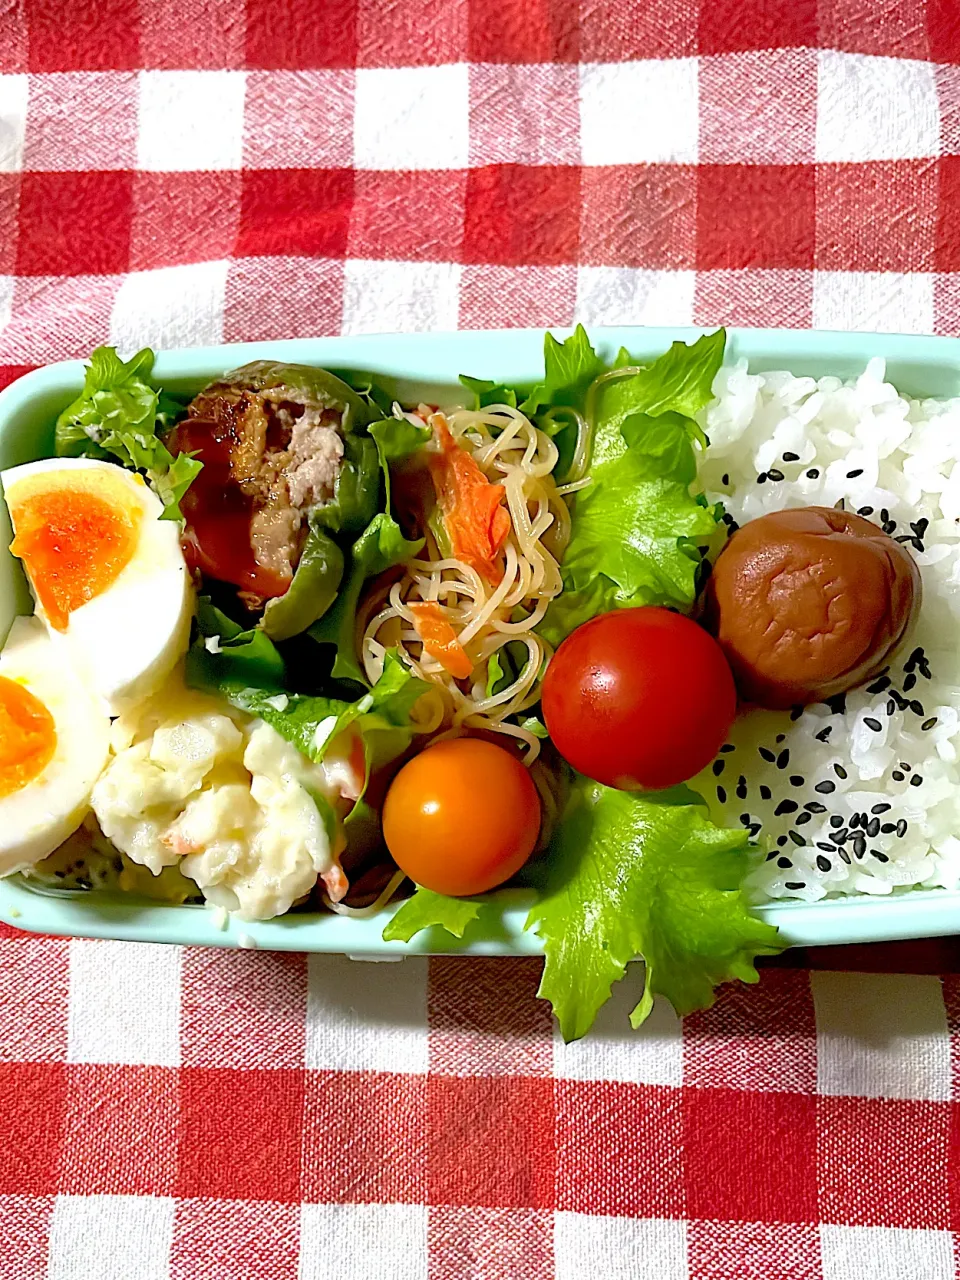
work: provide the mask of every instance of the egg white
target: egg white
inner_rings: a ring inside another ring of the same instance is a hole
[[[53,719],[57,737],[55,752],[43,771],[17,791],[0,798],[0,875],[6,875],[35,863],[56,849],[79,825],[89,809],[92,788],[106,764],[109,750],[109,720],[99,700],[83,686],[71,669],[64,663],[41,622],[35,618],[16,618],[0,657],[0,675],[23,685],[46,707]]]
[[[97,693],[111,716],[119,715],[158,690],[187,648],[193,605],[192,583],[180,548],[178,524],[160,519],[163,505],[140,476],[111,463],[87,459],[45,459],[0,472],[0,481],[9,503],[14,500],[18,483],[46,472],[86,472],[87,483],[99,472],[104,474],[105,497],[121,483],[130,499],[142,512],[134,554],[115,580],[103,592],[71,613],[65,632],[51,627],[38,601],[37,614],[48,627],[52,642],[60,647],[85,684]]]

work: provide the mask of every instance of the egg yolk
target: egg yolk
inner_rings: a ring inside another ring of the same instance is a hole
[[[0,676],[0,799],[21,789],[42,773],[52,758],[56,748],[57,737],[54,719],[45,705],[26,687],[6,677]]]
[[[21,500],[9,502],[16,533],[11,549],[22,561],[52,628],[65,632],[71,612],[101,594],[112,585],[133,556],[137,541],[137,513],[130,503],[110,501],[87,487],[53,487],[30,493]]]

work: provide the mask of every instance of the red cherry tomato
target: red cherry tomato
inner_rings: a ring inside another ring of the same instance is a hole
[[[384,840],[397,865],[421,886],[450,896],[469,896],[489,890],[510,878],[532,854],[539,833],[541,810],[538,792],[523,764],[505,749],[475,737],[440,742],[417,755],[400,770],[388,792],[382,814]]]
[[[576,770],[606,785],[624,790],[663,789],[689,779],[707,765],[723,745],[736,711],[736,695],[732,674],[720,647],[711,636],[690,619],[662,608],[646,607],[611,612],[588,621],[564,640],[548,666],[541,693],[545,723],[556,747]]]

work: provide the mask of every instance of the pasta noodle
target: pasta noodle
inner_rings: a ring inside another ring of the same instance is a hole
[[[493,585],[465,561],[443,554],[432,531],[427,529],[425,551],[405,565],[402,576],[375,590],[360,613],[360,657],[371,684],[381,675],[386,649],[396,647],[402,660],[433,688],[416,707],[418,732],[455,737],[464,728],[481,728],[520,740],[528,765],[539,755],[539,738],[514,720],[539,700],[542,675],[552,650],[534,630],[563,586],[559,563],[570,537],[570,513],[565,498],[588,482],[575,461],[560,491],[553,476],[560,454],[552,439],[515,408],[500,403],[477,410],[458,409],[446,417],[421,405],[418,415],[404,414],[414,422],[448,426],[450,433],[492,483],[502,484],[511,527],[502,554],[503,577]],[[435,603],[474,665],[470,681],[454,679],[439,661],[424,650],[411,606],[425,601]],[[498,693],[486,692],[494,657],[513,678]],[[576,454],[588,449],[586,426],[580,419]]]

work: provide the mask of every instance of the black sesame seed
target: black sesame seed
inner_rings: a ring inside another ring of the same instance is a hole
[[[731,743],[724,743],[720,748],[720,753],[725,754],[735,751],[736,749],[735,745]]]
[[[804,825],[812,821],[813,815],[808,812],[800,812],[795,819],[795,826],[799,826]]]
[[[782,482],[784,479],[784,473],[778,469],[772,469],[767,473],[769,481],[778,482]]]
[[[789,890],[800,890],[805,888],[805,882],[785,882],[785,887]]]
[[[900,782],[904,781],[904,774],[898,770],[894,770],[891,775],[894,780]]]
[[[886,822],[881,825],[880,830],[881,834],[893,834],[896,830],[896,824],[890,822]]]
[[[858,514],[863,517],[868,517],[873,514],[874,510],[873,506],[865,506],[857,510]]]
[[[880,823],[879,818],[873,818],[866,826],[865,830],[868,837],[875,838],[880,832]]]
[[[854,813],[850,819],[849,825],[851,829],[857,829],[861,824],[861,815],[858,813]]]
[[[729,473],[724,473],[721,481],[724,486],[729,485]]]
[[[829,822],[831,827],[838,829],[843,826],[843,819],[841,815],[835,815],[830,816]]]
[[[777,838],[777,846],[782,847],[787,844],[787,835],[782,835]]]
[[[816,847],[828,853],[834,853],[835,850],[833,845],[823,842],[817,842]]]
[[[829,839],[838,845],[842,845],[849,837],[849,830],[845,827],[838,831],[831,831],[829,834]]]
[[[813,479],[817,479],[820,473],[818,468],[810,468],[806,473],[807,478]]]
[[[889,811],[892,806],[888,803],[883,802],[872,806],[870,812],[875,815],[884,813]]]
[[[757,475],[756,480],[757,485],[763,485],[767,479],[767,472],[762,472]]]
[[[904,692],[910,692],[915,686],[917,682],[917,678],[915,674],[911,673],[904,678],[903,687]]]
[[[892,535],[897,526],[895,521],[889,520],[882,525],[882,531],[888,535]]]
[[[821,814],[826,812],[826,808],[822,803],[815,801],[807,802],[803,807],[811,813],[816,814]]]
[[[857,836],[853,842],[853,847],[854,853],[858,858],[862,858],[866,851],[866,839],[862,836]]]
[[[747,798],[748,790],[744,776],[742,774],[737,782],[736,792],[737,798],[743,800]]]
[[[896,709],[896,702],[892,697],[887,700],[885,710],[888,717],[892,717]]]
[[[786,462],[794,462],[799,461],[799,455],[791,451],[785,451],[782,455],[783,460]]]
[[[902,544],[909,542],[912,542],[914,539],[913,535],[909,534],[899,535],[894,540]]]
[[[779,733],[776,737],[775,741],[777,745],[783,743],[786,739],[786,733]]]
[[[846,473],[848,479],[853,479],[857,478],[863,474],[863,468],[858,468],[851,470]]]
[[[751,816],[748,812],[744,812],[739,815],[739,820],[741,824],[745,826],[749,826],[751,821]]]
[[[895,701],[898,707],[901,711],[905,711],[909,706],[909,700],[904,697],[896,690],[891,690],[891,695]]]
[[[722,759],[718,759],[713,762],[712,770],[715,777],[719,777],[725,767],[725,761]]]
[[[817,783],[814,788],[815,791],[821,794],[832,794],[836,789],[835,783],[831,780],[824,780],[824,781]]]
[[[722,786],[718,785],[716,789],[717,800],[722,804],[726,803],[727,795],[725,788]]]
[[[923,536],[929,525],[929,519],[925,517],[916,522],[911,522],[910,526],[918,536]]]
[[[883,692],[891,683],[889,676],[882,676],[866,688],[866,692],[873,694]]]
[[[909,705],[912,712],[918,716],[922,716],[925,714],[923,704],[918,700],[912,700]]]
[[[833,767],[837,777],[842,780],[846,780],[848,776],[847,771],[838,763],[834,763]]]
[[[760,746],[758,750],[761,758],[770,763],[774,762],[776,758],[775,754],[768,748]]]
[[[791,829],[788,833],[789,837],[793,842],[793,843],[799,847],[805,847],[805,842],[804,837],[800,835],[797,831]]]
[[[778,805],[774,811],[774,816],[782,816],[786,814],[791,814],[797,811],[799,807],[796,801],[788,799],[784,799]]]
[[[910,780],[910,785],[914,787],[919,787],[923,782],[923,777],[918,774],[914,774]]]
[[[826,744],[832,730],[832,726],[828,726],[815,735],[816,740]]]
[[[838,852],[841,859],[846,865],[851,865],[851,860],[850,856],[845,849],[840,848]]]
[[[902,760],[899,764],[899,768],[905,772],[910,772],[912,765],[908,762],[903,762]]]
[[[882,863],[886,863],[889,862],[889,857],[883,852],[873,849],[871,853],[873,857]]]
[[[874,717],[864,717],[864,723],[872,730],[878,732],[882,730],[882,723]]]
[[[931,730],[937,723],[937,717],[933,716],[924,721],[921,726],[921,729],[925,731]]]
[[[798,721],[803,714],[804,708],[801,704],[792,708],[790,714],[790,718],[792,722]]]
[[[826,704],[834,714],[844,714],[846,709],[846,695],[841,693],[826,700]]]
[[[776,850],[772,850],[766,854],[765,860],[768,861],[773,860],[777,855]]]
[[[805,780],[803,776],[799,775],[790,775],[789,780],[790,784],[795,787],[799,787],[805,785]]]
[[[776,764],[778,769],[785,769],[789,763],[790,753],[788,748],[784,748],[779,754],[776,759]]]
[[[923,542],[918,538],[914,538],[910,540],[910,544],[915,551],[922,554],[925,550]]]
[[[901,819],[897,822],[896,831],[897,837],[902,839],[906,833],[908,826],[906,819]]]
[[[880,512],[880,517],[883,522],[887,522],[890,520],[889,509],[883,508]]]
[[[768,801],[772,798],[772,793],[770,788],[766,784],[761,784],[759,789],[761,798]]]
[[[828,858],[822,855],[818,855],[816,859],[816,864],[819,870],[823,872],[830,872],[832,865]]]
[[[749,834],[752,838],[756,837],[762,828],[762,823],[758,822],[750,823],[748,830]]]
[[[783,869],[789,869],[793,865],[790,859],[784,856],[782,856],[777,859],[777,866]]]

